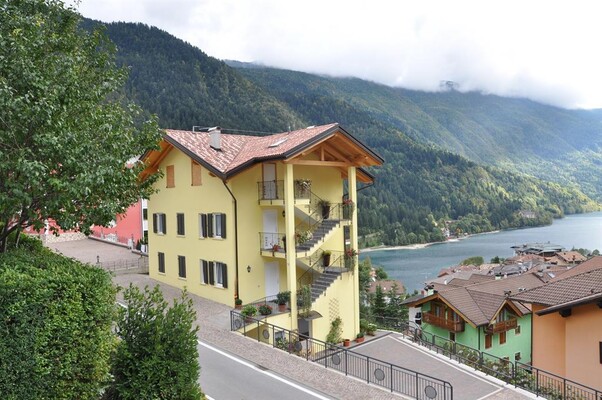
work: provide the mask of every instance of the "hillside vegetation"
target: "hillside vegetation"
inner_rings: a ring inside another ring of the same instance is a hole
[[[546,223],[566,213],[582,212],[595,209],[598,205],[584,194],[575,182],[550,183],[519,173],[491,166],[475,155],[483,151],[503,155],[494,139],[484,137],[472,149],[463,142],[469,138],[456,137],[450,129],[442,130],[439,112],[427,113],[418,99],[402,96],[402,91],[354,79],[337,79],[267,68],[233,68],[159,29],[140,24],[114,23],[107,25],[107,34],[118,46],[118,60],[131,70],[126,94],[137,102],[149,113],[157,113],[164,128],[191,129],[193,125],[215,125],[252,131],[273,132],[336,121],[384,157],[386,165],[370,170],[377,177],[374,187],[361,191],[358,205],[360,212],[360,232],[372,239],[364,244],[382,243],[392,245],[443,240],[441,228],[446,220],[456,220],[450,228],[464,232],[473,232]],[[452,98],[445,105],[453,111],[453,103],[468,96],[453,92],[439,95]],[[527,220],[520,217],[518,210],[537,211],[537,218]],[[408,116],[393,114],[392,109],[403,110]]]

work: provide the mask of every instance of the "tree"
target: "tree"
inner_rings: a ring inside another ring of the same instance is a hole
[[[124,291],[125,308],[121,309],[117,321],[117,334],[121,340],[117,347],[113,368],[114,382],[104,395],[108,399],[173,399],[184,400],[201,399],[203,395],[197,383],[200,371],[198,360],[197,336],[198,327],[192,326],[197,316],[185,291],[179,300],[175,300],[170,308],[157,285],[151,290],[146,286],[143,292],[131,285]]]
[[[389,291],[387,295],[389,301],[386,307],[385,315],[396,322],[408,320],[408,307],[401,304],[405,298],[405,293],[399,293],[399,287],[395,282]]]
[[[127,77],[126,70],[117,68],[114,60],[115,48],[99,28],[90,33],[79,28],[80,16],[72,8],[66,8],[60,0],[2,1],[0,18],[0,252],[6,251],[8,235],[30,225],[40,230],[46,219],[52,219],[60,228],[86,230],[92,224],[105,225],[140,197],[149,195],[156,175],[142,182],[137,179],[143,167],[139,162],[126,167],[126,163],[157,144],[161,136],[155,118],[142,123],[140,109],[125,102],[119,92]]]
[[[372,315],[378,319],[376,320],[382,321],[386,315],[387,306],[387,302],[384,291],[380,285],[377,285],[375,291],[372,301],[371,307],[372,311]]]

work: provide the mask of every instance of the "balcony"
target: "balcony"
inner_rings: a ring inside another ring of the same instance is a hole
[[[465,327],[465,323],[463,320],[457,321],[446,319],[447,318],[437,316],[429,312],[425,312],[423,315],[423,321],[430,324],[447,330],[453,332],[463,332]]]
[[[517,325],[517,319],[513,318],[508,320],[507,320],[488,325],[485,330],[487,334],[492,334],[504,332],[508,331],[512,329],[516,329]]]
[[[284,180],[278,180],[276,181],[263,181],[257,182],[258,190],[258,199],[260,205],[284,205]],[[311,192],[311,181],[307,180],[295,180],[294,187],[294,194],[295,204],[309,204]]]

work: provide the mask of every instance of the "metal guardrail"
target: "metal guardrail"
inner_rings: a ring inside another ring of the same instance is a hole
[[[239,331],[246,336],[320,365],[340,372],[397,393],[422,400],[436,399],[453,400],[453,387],[449,382],[358,353],[340,346],[317,340],[269,323],[264,320],[256,318],[246,318],[238,312],[233,310],[230,313],[231,331]]]
[[[105,269],[116,273],[121,272],[134,271],[144,273],[148,273],[149,270],[148,257],[142,256],[137,259],[133,260],[122,260],[107,262],[97,261],[96,265]]]
[[[602,400],[602,391],[587,386],[563,377],[518,361],[513,361],[495,356],[424,331],[406,321],[402,323],[398,321],[388,321],[387,328],[398,332],[408,339],[429,349],[503,381],[547,399],[560,400]]]

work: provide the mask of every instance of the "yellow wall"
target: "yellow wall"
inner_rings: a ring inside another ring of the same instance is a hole
[[[236,281],[235,230],[234,201],[221,180],[202,168],[202,186],[191,186],[191,159],[174,148],[161,163],[160,169],[164,171],[166,166],[175,165],[175,188],[166,188],[165,176],[155,185],[159,192],[150,197],[148,204],[150,221],[153,213],[164,212],[167,217],[167,235],[156,234],[149,227],[149,252],[150,274],[152,278],[177,287],[186,287],[192,293],[230,306],[234,305]],[[239,296],[245,304],[266,297],[264,263],[277,261],[279,265],[280,290],[287,290],[287,276],[286,259],[260,256],[260,233],[263,229],[263,210],[275,208],[278,222],[278,231],[284,234],[285,230],[284,206],[260,206],[258,199],[258,182],[262,181],[262,165],[256,165],[231,179],[227,184],[237,201],[238,223]],[[345,337],[354,338],[359,321],[354,304],[358,299],[358,294],[354,292],[353,279],[357,280],[357,274],[346,273],[311,307],[325,317],[312,322],[312,337],[324,340],[330,328],[330,321],[338,316],[342,318]],[[342,201],[343,181],[339,170],[332,168],[294,165],[292,179],[311,179],[313,193],[335,205]],[[219,212],[227,214],[227,239],[199,238],[199,213],[209,213]],[[219,288],[201,283],[200,259],[226,263],[228,271],[228,289]],[[323,244],[323,248],[342,252],[344,248],[342,226]],[[185,214],[186,233],[182,238],[176,235],[176,214],[180,212]],[[187,267],[187,276],[184,280],[178,277],[177,255],[186,255]],[[284,328],[297,327],[289,312],[286,317],[278,316],[269,319],[277,318]],[[165,254],[166,273],[158,273],[158,254],[159,250]],[[285,179],[285,164],[277,163],[277,180]],[[247,272],[248,265],[252,271]]]
[[[177,287],[186,287],[191,293],[233,306],[234,298],[235,277],[234,220],[234,209],[232,199],[220,180],[210,176],[206,169],[202,168],[202,186],[191,186],[191,159],[180,152],[173,149],[163,161],[160,168],[164,171],[166,165],[174,165],[175,175],[175,188],[166,188],[165,176],[155,186],[160,190],[148,200],[148,212],[151,223],[153,213],[166,213],[167,235],[153,234],[153,229],[149,226],[149,274],[152,278]],[[199,238],[199,230],[198,213],[226,212],[226,239]],[[226,263],[228,271],[228,289],[201,284],[200,259]],[[178,278],[177,255],[186,255],[187,275],[186,279]],[[176,236],[176,213],[185,213],[185,236]],[[158,272],[158,251],[165,253],[165,275]]]

